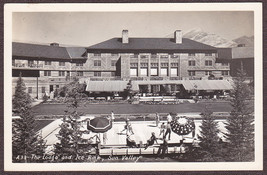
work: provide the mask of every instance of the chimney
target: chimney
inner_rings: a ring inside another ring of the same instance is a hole
[[[129,43],[128,32],[128,30],[123,30],[122,33],[122,43]]]
[[[176,30],[174,34],[174,37],[175,43],[180,44],[182,43],[182,31],[180,30]]]
[[[50,46],[52,46],[59,47],[59,43],[51,43]]]

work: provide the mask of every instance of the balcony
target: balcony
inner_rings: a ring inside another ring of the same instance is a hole
[[[11,67],[20,68],[35,68],[36,69],[45,67],[42,65],[44,64],[26,64],[20,63],[16,63],[11,65],[13,66]]]

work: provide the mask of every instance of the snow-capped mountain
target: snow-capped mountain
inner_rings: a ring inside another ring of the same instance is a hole
[[[239,44],[233,41],[229,40],[228,40],[219,36],[220,35],[212,34],[208,33],[199,28],[196,28],[184,33],[183,36],[184,38],[188,38],[202,43],[216,47],[235,47]]]

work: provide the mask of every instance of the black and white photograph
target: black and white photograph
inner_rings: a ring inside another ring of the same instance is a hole
[[[263,165],[263,144],[262,59],[262,12],[260,3],[217,3],[181,4],[27,4],[10,4],[5,7],[5,64],[5,116],[5,171],[61,171],[65,170],[94,171],[127,170],[135,171],[142,170],[167,170],[171,171],[192,170],[261,170]]]

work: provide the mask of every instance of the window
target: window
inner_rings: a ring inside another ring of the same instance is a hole
[[[111,66],[116,66],[117,60],[111,60]]]
[[[188,71],[190,77],[191,76],[195,76],[195,71]]]
[[[137,76],[138,75],[137,70],[137,68],[130,68],[130,76]]]
[[[179,55],[172,54],[171,57],[172,58],[179,58]]]
[[[195,60],[189,60],[188,63],[189,66],[195,66]]]
[[[140,66],[143,67],[148,67],[148,63],[140,63]]]
[[[151,76],[158,76],[158,68],[156,67],[152,67],[151,70]]]
[[[205,75],[211,75],[212,73],[212,71],[205,71]]]
[[[59,62],[59,66],[65,66],[65,62]]]
[[[111,72],[111,77],[115,77],[116,76],[116,72]]]
[[[195,56],[195,53],[189,53],[188,56]]]
[[[158,55],[154,54],[151,54],[151,58],[158,58]]]
[[[212,56],[212,53],[205,53],[205,56]]]
[[[77,71],[77,76],[83,76],[83,72],[81,71]]]
[[[34,61],[32,60],[28,60],[28,65],[30,66],[34,64]]]
[[[148,74],[148,68],[140,68],[140,72],[141,76],[147,76]]]
[[[28,93],[31,94],[32,92],[32,87],[28,87]]]
[[[171,67],[178,67],[178,63],[171,63]]]
[[[228,66],[230,64],[226,63],[222,63],[221,65],[224,66]]]
[[[81,62],[76,62],[76,66],[83,66],[83,63]]]
[[[56,89],[60,88],[59,87],[59,85],[56,85]]]
[[[47,88],[43,87],[42,88],[42,93],[45,93],[45,89]]]
[[[101,72],[97,71],[98,72],[94,72],[94,76],[97,77],[101,77]]]
[[[158,63],[151,63],[151,67],[158,67]]]
[[[138,54],[132,54],[131,53],[130,58],[138,58]]]
[[[222,75],[229,75],[229,71],[222,71]]]
[[[65,71],[59,71],[59,75],[57,76],[65,76]]]
[[[161,68],[161,76],[168,76],[168,68]]]
[[[94,60],[94,66],[99,67],[101,66],[101,60]]]
[[[130,67],[138,67],[138,63],[130,63]]]
[[[165,55],[160,55],[160,58],[168,58],[169,57],[168,54],[163,54]]]
[[[148,58],[148,55],[140,55],[140,57],[141,59]]]
[[[45,65],[51,65],[51,61],[45,61]]]
[[[99,53],[94,53],[94,56],[101,56],[101,54]]]
[[[15,59],[12,59],[12,66],[15,66]]]
[[[175,68],[171,68],[171,75],[174,76],[178,76],[178,68],[176,66]]]
[[[169,64],[167,63],[161,63],[161,67],[168,67]]]
[[[44,71],[44,76],[51,76],[51,71]]]
[[[210,60],[206,60],[205,62],[205,66],[212,66],[212,61]]]

